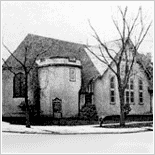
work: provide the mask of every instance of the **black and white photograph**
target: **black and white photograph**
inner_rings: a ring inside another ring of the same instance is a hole
[[[153,121],[154,113],[153,73],[154,61],[154,1],[1,1],[1,154],[154,154],[154,125]]]

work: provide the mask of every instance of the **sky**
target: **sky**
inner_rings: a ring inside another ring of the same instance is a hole
[[[128,6],[128,12],[129,18],[134,16],[137,13],[139,6],[142,6],[143,16],[147,16],[145,18],[146,25],[147,24],[154,19],[154,1],[37,1],[1,1],[1,39],[2,37],[4,42],[8,47],[13,52],[25,37],[29,33],[57,39],[79,43],[87,44],[88,43],[92,45],[96,44],[96,43],[92,36],[93,34],[88,22],[89,19],[92,25],[98,33],[103,41],[109,41],[119,39],[118,33],[115,28],[111,17],[120,21],[119,17],[118,6],[120,6],[123,10],[125,6]],[[154,30],[154,22],[146,37],[139,51],[142,53],[153,52]],[[5,60],[9,56],[8,52],[1,46],[2,56]]]

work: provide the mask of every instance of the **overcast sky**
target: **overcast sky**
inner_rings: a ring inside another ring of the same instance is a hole
[[[5,2],[1,2],[1,33],[5,43],[10,49],[12,51],[14,51],[20,43],[26,36],[29,33],[35,34],[43,36],[69,41],[86,44],[87,42],[91,44],[95,44],[95,42],[91,35],[93,34],[88,23],[88,18],[93,26],[104,41],[109,41],[119,39],[116,29],[112,21],[112,15],[116,18],[118,17],[118,10],[117,6],[121,6],[123,8],[127,5],[129,10],[129,14],[132,18],[137,12],[139,6],[142,6],[143,11],[143,15],[147,15],[145,20],[148,24],[148,22],[154,19],[154,1],[128,1],[130,2],[124,1],[96,1],[84,1],[50,1],[46,2],[42,1],[34,2],[29,1]],[[140,52],[144,53],[153,51],[153,36],[154,24],[148,34],[143,44],[140,49]],[[2,57],[7,59],[8,54],[2,46]]]

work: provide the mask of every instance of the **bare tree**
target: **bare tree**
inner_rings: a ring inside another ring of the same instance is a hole
[[[153,63],[151,61],[151,57],[152,59],[151,53],[147,53],[146,55],[142,54],[138,54],[137,59],[137,61],[143,69],[146,74],[148,80],[153,84]]]
[[[95,38],[99,45],[98,46],[99,52],[100,54],[94,52],[91,47],[87,45],[86,47],[90,53],[92,53],[98,60],[107,65],[110,70],[114,73],[117,79],[118,84],[118,88],[120,103],[120,126],[125,126],[125,108],[126,106],[124,102],[124,93],[128,83],[129,79],[133,72],[132,71],[135,60],[136,59],[137,51],[142,43],[150,28],[152,22],[151,21],[148,25],[144,25],[144,23],[142,13],[142,9],[143,8],[139,7],[138,12],[132,21],[129,22],[127,16],[128,7],[126,7],[123,11],[119,6],[118,9],[121,17],[121,21],[118,21],[113,18],[113,22],[116,29],[119,35],[121,44],[119,44],[120,51],[119,52],[115,50],[116,49],[111,47],[109,48],[107,43],[102,41],[99,36],[95,29],[93,27],[89,21],[89,24],[93,32],[93,37]],[[121,66],[124,61],[124,67],[123,71],[124,73],[122,76],[122,70]],[[130,49],[128,49],[128,45],[130,44],[131,45]],[[112,64],[116,65],[114,66],[116,67],[112,67]],[[109,58],[110,59],[112,63],[109,62]],[[115,53],[115,56],[113,56],[113,53]],[[120,23],[122,24],[120,27]]]
[[[152,105],[153,91],[153,63],[151,61],[151,57],[152,59],[151,53],[147,53],[146,55],[142,54],[138,54],[137,59],[137,63],[139,63],[139,64],[144,71],[145,74],[147,78],[149,84],[148,91],[150,95],[150,113],[152,113],[153,109]]]
[[[42,55],[49,50],[50,47],[46,49],[44,49],[44,47],[40,42],[40,48],[36,55],[32,56],[31,61],[29,57],[30,50],[34,49],[33,48],[33,47],[32,43],[27,42],[26,44],[25,42],[24,49],[24,58],[17,58],[17,56],[15,56],[15,54],[11,52],[9,48],[3,43],[5,42],[2,42],[2,43],[4,47],[9,53],[13,59],[17,62],[22,69],[24,73],[25,87],[25,92],[24,90],[25,94],[24,96],[25,100],[25,104],[26,110],[25,109],[26,119],[26,127],[29,128],[30,128],[30,113],[29,108],[28,91],[28,77],[30,73],[30,71],[34,68],[35,64],[36,61],[38,57]],[[14,70],[14,67],[9,66],[9,65],[6,60],[5,60],[2,58],[6,67],[9,71],[15,75],[16,75],[16,67]]]

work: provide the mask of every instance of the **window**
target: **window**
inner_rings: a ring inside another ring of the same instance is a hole
[[[87,88],[87,92],[92,93],[93,93],[93,83],[90,83]]]
[[[130,79],[128,84],[127,85],[125,92],[125,99],[124,99],[126,103],[133,104],[134,104],[134,83],[133,79]]]
[[[129,91],[126,91],[126,103],[129,103]]]
[[[133,79],[130,79],[130,90],[133,90],[134,86]]]
[[[94,83],[90,82],[87,87],[86,89],[85,100],[85,104],[87,105],[92,104],[93,88],[93,84]]]
[[[130,92],[130,102],[133,103],[134,103],[134,92]]]
[[[139,80],[139,90],[142,91],[143,89],[143,84],[142,80]]]
[[[143,93],[141,92],[139,92],[139,102],[142,103],[143,101]]]
[[[13,97],[24,97],[25,95],[25,81],[24,74],[23,73],[19,73],[14,76],[13,87]]]
[[[133,79],[130,79],[130,104],[134,104],[134,83]]]
[[[112,89],[114,89],[114,77],[112,77],[110,83],[111,90]]]
[[[70,78],[69,76],[70,80],[70,81],[75,82],[76,80],[76,73],[75,68],[70,68],[69,73]]]
[[[85,104],[88,105],[92,104],[92,94],[88,93],[86,93],[85,96]]]
[[[115,82],[114,77],[111,77],[110,82],[110,102],[111,104],[115,104]]]
[[[133,80],[131,78],[130,83],[130,90],[133,90]]]
[[[143,84],[142,80],[139,80],[139,104],[143,104]]]
[[[129,84],[127,83],[126,89],[129,89]]]
[[[111,103],[114,103],[115,101],[115,94],[114,90],[111,90]]]

